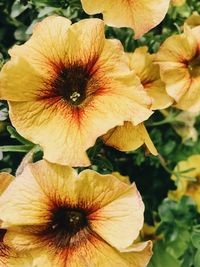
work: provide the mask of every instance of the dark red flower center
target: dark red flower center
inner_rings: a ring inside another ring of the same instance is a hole
[[[76,106],[80,105],[86,98],[87,96],[87,86],[89,81],[91,77],[90,73],[87,69],[86,67],[75,65],[76,66],[65,67],[61,67],[57,73],[56,78],[53,83],[52,85],[53,89],[57,96],[61,96],[64,100],[70,103],[71,105]]]
[[[193,59],[188,62],[188,67],[190,75],[195,78],[196,77],[200,76],[200,56],[198,53]]]
[[[57,229],[61,231],[63,231],[69,234],[69,235],[73,235],[88,225],[87,217],[84,211],[82,210],[75,209],[71,209],[64,207],[60,207],[54,212],[52,220],[52,228],[53,230]]]
[[[56,207],[52,210],[52,214],[50,222],[43,230],[39,232],[40,241],[42,240],[48,243],[49,244],[51,243],[54,247],[59,248],[64,248],[68,247],[77,240],[77,242],[81,242],[79,236],[81,232],[84,228],[88,228],[89,224],[87,217],[87,215],[85,211],[81,209],[64,207]]]

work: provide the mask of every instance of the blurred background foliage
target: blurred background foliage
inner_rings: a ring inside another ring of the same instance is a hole
[[[145,222],[157,228],[151,237],[155,239],[154,246],[154,255],[148,267],[200,267],[200,215],[197,210],[196,205],[190,197],[184,197],[178,202],[168,199],[166,194],[177,187],[170,177],[176,164],[194,154],[200,154],[200,116],[193,118],[180,116],[180,111],[171,108],[164,112],[158,111],[146,122],[148,131],[160,155],[159,157],[152,156],[143,147],[133,152],[123,153],[107,147],[98,139],[94,147],[87,151],[93,164],[91,168],[103,173],[109,173],[113,171],[117,171],[124,175],[129,175],[131,182],[135,181],[145,203]],[[0,0],[0,67],[9,59],[8,49],[15,44],[22,44],[30,37],[33,25],[47,16],[54,14],[65,16],[74,22],[90,17],[83,10],[79,0],[29,0]],[[125,51],[131,52],[140,46],[147,45],[151,53],[156,52],[164,40],[170,35],[180,33],[185,20],[195,11],[200,13],[200,0],[187,0],[184,5],[177,7],[171,5],[165,19],[157,27],[146,34],[140,40],[133,40],[133,30],[125,28],[120,29],[109,27],[105,29],[107,38],[118,38],[124,46]],[[42,152],[39,147],[20,136],[11,125],[8,116],[8,108],[6,103],[2,101],[0,105],[0,170],[15,174],[17,168],[28,151],[34,151],[34,161],[42,158]],[[181,173],[177,173],[178,178],[182,180]],[[101,14],[94,17],[102,18]]]

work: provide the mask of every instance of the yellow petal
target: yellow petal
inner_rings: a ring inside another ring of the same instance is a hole
[[[14,177],[8,173],[3,173],[5,172],[1,173],[0,174],[0,195],[5,191],[9,184],[13,181]]]
[[[118,266],[123,267],[146,267],[152,255],[152,245],[151,241],[142,243],[136,244],[124,251],[127,252],[120,252],[111,247],[96,236],[93,236],[90,240],[86,240],[84,244],[80,247],[77,247],[73,250],[66,250],[62,253],[57,253],[55,254],[50,251],[45,250],[43,247],[42,250],[38,251],[34,254],[34,263],[36,264],[36,267],[39,267],[43,265],[37,265],[39,263],[45,263],[46,267],[55,266],[62,267],[67,265],[69,267],[84,267],[88,266],[97,267],[114,267]],[[45,262],[42,258],[42,255],[45,255]]]
[[[149,150],[153,155],[157,155],[157,151],[152,142],[143,124],[140,124],[136,126],[129,122],[125,122],[123,126],[119,126],[112,129],[102,136],[102,138],[105,144],[113,147],[121,151],[130,151],[135,150],[141,146],[141,145],[145,144]]]
[[[162,82],[160,78],[159,67],[158,65],[154,64],[154,59],[155,55],[154,54],[150,54],[148,53],[148,49],[145,45],[144,47],[137,48],[134,52],[135,53],[128,53],[127,55],[129,59],[130,68],[135,71],[148,95],[152,98],[152,102],[151,109],[154,109],[153,110],[166,108],[172,104],[173,103],[172,99],[168,95],[165,88],[165,84]]]
[[[187,91],[177,104],[174,106],[180,109],[189,111],[190,112],[199,112],[200,110],[200,93],[199,95],[200,89],[200,75],[198,78],[194,78],[191,82],[189,89]]]
[[[186,24],[191,28],[195,27],[200,25],[200,16],[198,12],[196,11],[194,11],[185,21]]]
[[[42,224],[48,221],[48,210],[47,212],[48,203],[45,202],[46,198],[45,194],[41,190],[39,185],[31,173],[30,169],[28,166],[24,171],[24,172],[11,182],[6,191],[1,195],[0,202],[0,214],[1,212],[0,218],[3,222],[3,227],[14,224],[15,225],[27,225]],[[18,203],[16,206],[16,201]]]
[[[119,180],[128,184],[130,184],[130,180],[128,176],[121,175],[119,172],[112,172],[112,175],[119,179]]]
[[[160,109],[164,109],[170,106],[173,102],[172,98],[168,95],[166,91],[165,85],[160,79],[146,85],[145,89],[146,89],[148,94],[152,99],[152,104],[151,109],[154,110]]]
[[[143,224],[143,218],[144,206],[142,202],[141,198],[134,184],[127,192],[123,193],[118,197],[114,200],[90,215],[91,222],[91,226],[94,231],[106,241],[113,246],[117,248],[124,248],[131,245],[134,239],[136,239]]]
[[[141,37],[145,33],[160,23],[163,19],[168,10],[170,0],[155,0],[151,1],[147,0],[136,0],[132,1],[126,0],[112,0],[108,1],[96,0],[95,2],[91,0],[81,0],[84,9],[86,13],[90,14],[103,13],[104,19],[107,24],[111,26],[118,27],[129,27],[134,29],[135,33],[135,38],[137,39]]]

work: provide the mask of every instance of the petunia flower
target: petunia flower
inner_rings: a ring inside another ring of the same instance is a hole
[[[148,54],[148,47],[140,47],[135,50],[134,53],[127,53],[130,69],[135,71],[136,75],[139,77],[142,84],[147,93],[152,99],[152,104],[151,109],[155,110],[158,109],[163,109],[169,107],[173,102],[172,98],[168,95],[166,91],[164,82],[161,81],[160,77],[159,66],[154,63],[154,59],[155,55]],[[136,149],[145,144],[149,150],[152,154],[157,155],[157,151],[153,144],[145,127],[143,123],[135,126],[130,122],[125,122],[123,126],[118,126],[113,129],[109,130],[102,138],[106,144],[112,146],[117,149],[123,151],[131,151]]]
[[[182,196],[186,195],[192,197],[193,199],[196,203],[198,207],[199,212],[200,210],[200,155],[191,155],[187,160],[181,161],[178,163],[174,170],[174,171],[178,172],[188,171],[181,174],[188,177],[180,177],[177,181],[177,177],[174,175],[172,175],[171,179],[177,182],[177,189],[173,191],[169,191],[168,196],[173,199],[175,200],[179,200]]]
[[[118,125],[122,125],[124,121],[129,121],[136,125],[147,119],[153,113],[148,108],[151,104],[151,100],[147,95],[135,74],[129,69],[128,62],[121,43],[117,40],[106,40],[104,34],[104,24],[102,20],[96,19],[87,19],[71,25],[69,20],[63,17],[55,16],[50,16],[35,26],[32,37],[23,45],[14,47],[10,50],[11,60],[3,66],[0,76],[0,99],[8,100],[11,121],[21,135],[42,147],[44,151],[44,158],[51,162],[67,165],[78,166],[86,166],[90,164],[86,151],[89,147],[93,146],[97,138],[105,133],[110,129]]]
[[[151,109],[154,110],[160,109],[164,109],[168,107],[173,103],[172,98],[168,95],[166,91],[164,82],[160,80],[160,74],[159,67],[158,65],[154,63],[155,54],[152,54],[148,53],[148,47],[145,46],[137,48],[133,53],[127,53],[127,55],[129,59],[129,63],[130,69],[135,71],[136,75],[140,78],[140,82],[141,82],[148,95],[152,98],[152,104]]]
[[[151,242],[133,244],[133,241],[136,239],[143,224],[143,218],[144,206],[141,197],[136,188],[135,184],[129,185],[123,182],[111,175],[101,175],[94,171],[90,170],[85,170],[78,175],[75,170],[67,166],[52,164],[43,160],[34,164],[30,164],[26,166],[22,174],[17,177],[9,186],[0,199],[0,218],[8,231],[5,236],[5,242],[20,250],[27,249],[34,249],[40,252],[34,256],[38,263],[41,255],[46,255],[48,266],[68,266],[66,267],[77,266],[81,267],[90,266],[97,267],[118,266],[143,267],[147,265],[151,256]]]
[[[100,0],[81,0],[84,9],[86,13],[91,14],[103,13],[103,17],[105,21],[109,26],[120,27],[129,27],[133,29],[135,33],[135,39],[139,38],[145,33],[159,24],[164,18],[167,12],[169,6],[170,0],[112,0],[108,1]]]
[[[156,57],[156,60],[160,66],[161,76],[162,81],[166,84],[166,88],[167,92],[176,102],[175,107],[184,110],[194,112],[200,111],[200,93],[199,95],[200,86],[200,27],[195,27],[191,30],[186,24],[184,28],[184,33],[177,35],[171,36],[164,42],[160,48]]]

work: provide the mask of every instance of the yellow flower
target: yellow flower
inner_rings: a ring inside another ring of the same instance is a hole
[[[132,243],[136,239],[143,224],[143,218],[144,206],[140,195],[136,188],[135,184],[129,185],[123,182],[111,175],[101,175],[94,171],[90,170],[85,170],[78,175],[75,170],[69,167],[60,165],[52,164],[43,160],[34,164],[30,164],[26,166],[22,174],[17,177],[9,186],[0,199],[0,219],[2,219],[4,227],[8,230],[5,236],[5,240],[6,244],[11,245],[21,250],[26,249],[38,249],[39,251],[36,261],[40,262],[40,255],[47,255],[47,260],[50,266],[77,266],[81,267],[90,266],[97,267],[118,266],[143,267],[147,265],[151,256],[151,241],[137,244]]]
[[[157,54],[156,59],[160,66],[161,75],[161,79],[165,82],[166,86],[167,93],[176,101],[175,107],[180,109],[189,111],[196,112],[200,111],[200,96],[199,92],[200,86],[200,52],[199,48],[200,44],[200,27],[196,27],[191,30],[186,24],[184,28],[184,33],[177,35],[172,36],[167,39],[163,44]]]
[[[140,38],[144,34],[157,25],[162,21],[167,12],[169,6],[170,0],[111,0],[107,1],[103,0],[81,0],[84,9],[86,13],[91,14],[103,13],[104,20],[109,26],[120,27],[129,27],[134,29],[136,39]]]
[[[186,0],[171,0],[171,4],[175,6],[183,6],[181,5],[185,4]]]
[[[200,25],[200,17],[199,13],[195,11],[196,12],[193,12],[191,16],[188,17],[185,21],[186,24],[191,28],[195,27]]]
[[[154,65],[154,60],[155,54],[149,54],[148,51],[148,47],[144,46],[144,47],[137,48],[134,52],[135,53],[128,53],[128,54],[130,69],[135,71],[136,75],[139,77],[142,84],[147,93],[152,99],[152,104],[151,109],[155,110],[159,109],[163,109],[168,107],[173,103],[172,99],[168,95],[166,91],[164,82],[161,81],[160,76],[159,66],[155,64]]]
[[[175,168],[175,172],[179,171],[179,172],[192,168],[194,169],[192,170],[182,174],[183,175],[196,179],[196,181],[190,181],[189,179],[182,177],[179,178],[177,186],[177,189],[173,191],[169,191],[169,192],[168,196],[173,199],[175,200],[179,200],[183,195],[191,196],[196,203],[198,207],[199,212],[200,210],[200,155],[193,155],[188,158],[188,159],[184,161],[180,161],[176,167]],[[170,178],[175,181],[178,179],[174,175]]]
[[[64,165],[85,166],[90,164],[86,151],[89,147],[93,146],[97,138],[105,133],[110,129],[118,125],[122,125],[124,121],[130,121],[136,125],[147,119],[152,113],[148,108],[152,101],[147,95],[135,74],[129,68],[127,59],[122,46],[118,40],[106,40],[104,34],[104,22],[98,19],[91,19],[83,20],[70,26],[70,20],[57,16],[50,16],[35,26],[32,37],[23,45],[14,47],[10,50],[11,60],[5,64],[0,75],[0,93],[1,99],[8,100],[9,104],[11,121],[19,133],[36,144],[40,144],[44,151],[44,157],[49,161]]]
[[[149,55],[147,47],[141,47],[136,49],[134,53],[127,53],[130,69],[135,71],[136,75],[140,78],[140,81],[149,96],[152,100],[152,104],[151,109],[155,110],[158,109],[163,109],[169,107],[173,102],[172,98],[168,95],[166,91],[164,82],[162,82],[160,78],[159,67],[158,65],[154,64],[154,59],[155,55]],[[153,144],[143,123],[135,126],[130,122],[125,122],[123,126],[118,126],[108,131],[102,138],[105,144],[112,146],[117,149],[123,151],[131,151],[136,149],[145,144],[149,150],[152,154],[157,155],[157,151]]]

